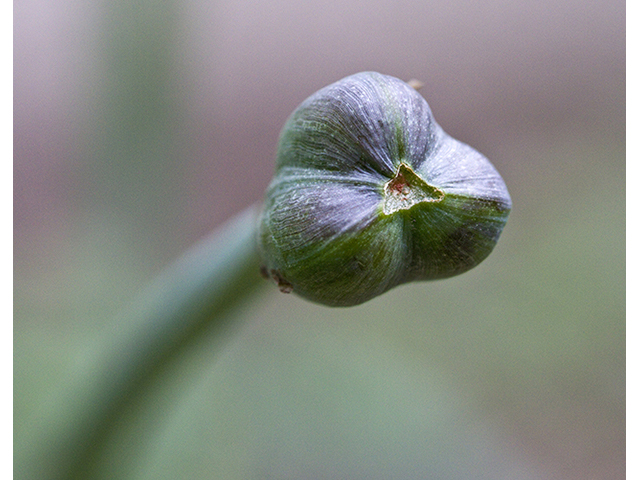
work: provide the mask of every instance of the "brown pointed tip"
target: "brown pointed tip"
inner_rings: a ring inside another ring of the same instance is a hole
[[[420,90],[424,85],[424,83],[419,80],[415,79],[412,79],[408,81],[407,84],[416,90]]]

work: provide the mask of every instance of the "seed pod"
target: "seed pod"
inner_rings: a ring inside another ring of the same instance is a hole
[[[417,91],[399,79],[373,72],[365,72],[350,76],[322,89],[307,99],[294,111],[283,128],[278,147],[275,176],[268,189],[260,222],[258,241],[265,275],[272,277],[284,292],[292,291],[312,301],[331,306],[349,306],[362,303],[402,283],[418,280],[440,279],[460,274],[476,266],[490,254],[502,232],[511,208],[511,201],[504,181],[489,161],[474,149],[448,136],[434,120],[427,103]]]

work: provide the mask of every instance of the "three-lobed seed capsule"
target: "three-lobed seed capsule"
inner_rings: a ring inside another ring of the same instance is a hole
[[[348,306],[360,304],[402,283],[451,277],[469,270],[485,259],[493,249],[504,227],[511,208],[511,202],[505,183],[491,163],[477,151],[447,135],[434,120],[427,102],[414,88],[399,79],[373,72],[363,72],[345,78],[318,91],[303,102],[286,121],[279,141],[275,175],[267,191],[259,226],[258,243],[264,270],[284,291],[292,291],[310,300],[330,306]]]

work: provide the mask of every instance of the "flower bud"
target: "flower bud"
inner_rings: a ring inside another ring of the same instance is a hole
[[[275,175],[268,189],[260,222],[258,240],[264,273],[274,279],[283,292],[292,291],[307,299],[330,306],[350,306],[365,302],[404,282],[447,278],[462,273],[477,265],[489,255],[502,232],[511,208],[511,202],[505,183],[491,163],[474,149],[448,136],[434,120],[427,103],[415,89],[398,79],[373,72],[364,72],[343,79],[318,91],[302,103],[286,122],[279,141]]]

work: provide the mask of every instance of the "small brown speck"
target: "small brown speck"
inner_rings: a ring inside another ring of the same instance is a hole
[[[271,277],[276,283],[278,287],[282,293],[291,293],[293,290],[293,285],[283,278],[280,273],[276,269],[270,270]]]
[[[416,90],[420,90],[424,85],[424,83],[419,80],[415,79],[412,79],[408,81],[407,84]]]

